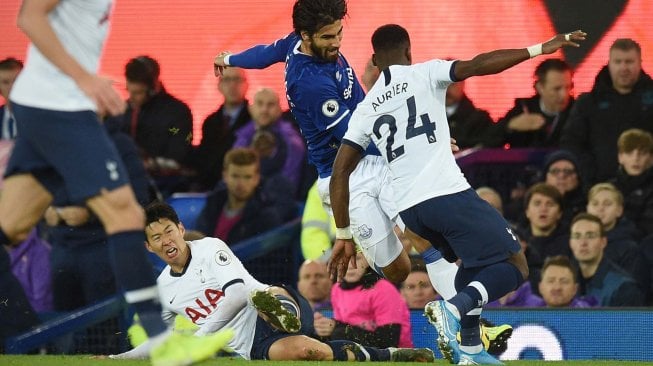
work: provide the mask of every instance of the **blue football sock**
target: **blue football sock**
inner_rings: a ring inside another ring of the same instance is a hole
[[[479,282],[486,291],[486,298],[483,299],[485,303],[494,301],[502,297],[508,293],[516,289],[522,284],[524,280],[520,271],[512,264],[508,262],[500,262],[486,267],[477,273],[472,282]]]
[[[475,346],[481,344],[479,323],[480,315],[464,315],[460,322],[461,327],[460,332],[461,336],[461,340],[460,344],[463,346]]]
[[[359,345],[360,344],[347,340],[338,340],[334,341],[328,341],[327,343],[331,348],[334,355],[334,361],[347,361],[348,359],[346,350],[350,350],[354,354],[356,361],[390,361],[390,354],[389,350]]]
[[[109,248],[110,256],[117,282],[125,293],[125,298],[129,304],[133,306],[139,317],[141,323],[150,337],[157,335],[165,331],[167,327],[161,317],[161,307],[156,289],[156,283],[151,262],[148,260],[144,246],[145,236],[143,230],[116,233],[108,236],[107,241]]]

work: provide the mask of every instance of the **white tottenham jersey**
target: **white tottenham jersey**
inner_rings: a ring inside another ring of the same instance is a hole
[[[264,289],[268,286],[259,282],[247,271],[239,260],[225,243],[218,239],[209,237],[199,240],[188,242],[192,258],[183,274],[172,274],[170,266],[166,266],[158,278],[157,282],[164,320],[171,322],[176,314],[183,316],[199,326],[210,320],[211,316],[224,300],[224,291],[228,285],[238,282],[245,284],[245,290],[241,295],[247,299],[251,291],[258,289]],[[235,329],[235,336],[229,343],[229,347],[246,359],[250,358],[249,354],[252,346],[257,317],[257,312],[253,306],[247,305],[238,312],[224,327]]]
[[[98,68],[103,46],[109,30],[109,18],[112,8],[112,0],[61,0],[48,16],[51,25],[66,51],[88,71],[95,74]],[[10,99],[18,104],[38,108],[61,111],[73,111],[96,110],[96,104],[79,89],[73,79],[62,72],[47,59],[34,45],[30,43],[25,66],[12,87]]]
[[[372,140],[386,159],[393,177],[392,182],[398,208],[401,211],[434,197],[460,192],[470,187],[457,164],[450,145],[450,134],[445,107],[445,96],[447,87],[453,82],[450,75],[453,61],[433,60],[428,62],[409,66],[395,65],[384,71],[365,98],[357,107],[350,120],[348,130],[343,139],[364,149]]]

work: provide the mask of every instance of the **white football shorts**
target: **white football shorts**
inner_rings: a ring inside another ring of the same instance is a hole
[[[349,212],[350,216],[350,225],[354,240],[358,245],[371,266],[385,267],[392,263],[400,254],[403,248],[401,243],[394,232],[395,223],[403,231],[404,225],[398,214],[391,185],[391,174],[383,158],[379,156],[365,156],[352,173],[349,180],[350,194]],[[329,191],[330,176],[326,178],[318,178],[317,186],[320,197],[326,210],[332,215]]]

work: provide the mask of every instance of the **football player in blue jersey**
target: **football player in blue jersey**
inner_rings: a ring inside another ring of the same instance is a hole
[[[223,67],[236,66],[243,68],[264,68],[278,62],[285,62],[285,79],[286,93],[291,111],[307,143],[309,161],[316,166],[318,173],[318,190],[325,207],[330,208],[328,188],[332,165],[341,140],[347,129],[351,113],[364,97],[364,92],[352,67],[339,51],[343,35],[342,20],[347,13],[347,4],[345,0],[296,0],[293,9],[294,32],[268,45],[258,45],[237,54],[222,53],[215,58],[216,74],[220,74]],[[354,238],[371,264],[392,282],[400,282],[409,274],[410,264],[408,256],[394,231],[395,222],[403,229],[395,206],[386,165],[375,147],[371,144],[366,153],[364,163],[352,177],[351,198],[351,209],[352,223],[350,227],[337,233],[338,238]],[[352,247],[335,247],[333,252],[354,251]],[[453,264],[443,261],[443,265],[452,268]],[[438,287],[439,293],[447,291]]]

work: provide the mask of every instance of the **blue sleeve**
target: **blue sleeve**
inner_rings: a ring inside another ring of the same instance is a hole
[[[236,54],[229,55],[229,63],[231,66],[240,67],[246,69],[263,69],[277,63],[285,61],[288,51],[299,39],[293,32],[283,38],[279,39],[273,43],[268,45],[258,45]]]

